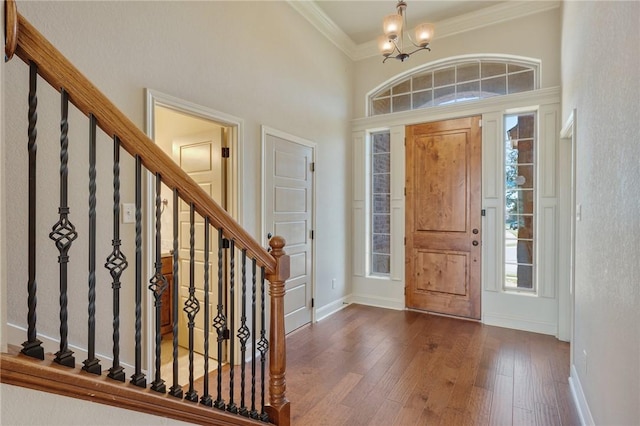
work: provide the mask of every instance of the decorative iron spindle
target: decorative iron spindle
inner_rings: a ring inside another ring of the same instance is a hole
[[[241,306],[241,326],[238,330],[237,334],[240,342],[241,360],[241,378],[240,393],[241,397],[239,413],[245,416],[249,416],[249,411],[245,404],[245,377],[246,355],[246,343],[250,336],[250,331],[246,324],[246,265],[247,249],[242,249],[242,258],[241,277],[242,283]]]
[[[252,261],[252,313],[252,322],[251,333],[252,343],[251,372],[251,405],[250,418],[259,419],[259,414],[256,408],[255,402],[256,390],[255,384],[256,380],[256,313],[256,260],[255,257]]]
[[[96,119],[94,115],[90,113],[89,117],[90,125],[89,129],[90,133],[89,142],[89,250],[88,269],[89,269],[88,282],[88,357],[83,363],[82,369],[90,373],[100,375],[101,371],[100,361],[95,356],[95,323],[96,301],[96,278],[95,274],[96,268],[96,168]]]
[[[161,216],[162,210],[161,187],[162,183],[160,174],[156,174],[156,182],[155,186],[156,190],[155,233],[155,274],[150,280],[148,289],[151,290],[154,298],[155,316],[155,378],[151,385],[151,390],[165,394],[166,390],[166,386],[164,381],[161,377],[161,343],[162,339],[161,328],[161,314],[162,296],[167,287],[167,282],[166,277],[162,274],[161,247]]]
[[[265,410],[265,366],[266,356],[269,346],[266,336],[265,323],[266,319],[265,314],[265,306],[266,302],[265,297],[265,268],[262,266],[261,271],[261,328],[260,333],[261,337],[258,343],[257,347],[260,352],[261,356],[261,409],[260,420],[267,422],[269,421],[269,417]]]
[[[60,157],[60,197],[59,220],[53,227],[49,237],[54,241],[59,253],[58,262],[60,266],[60,349],[56,354],[55,362],[70,367],[75,367],[75,359],[68,347],[68,327],[67,323],[68,315],[67,302],[68,304],[67,290],[68,272],[67,268],[69,260],[68,253],[73,241],[77,238],[77,233],[73,224],[69,220],[68,191],[68,95],[64,88],[61,91],[61,120],[60,125],[61,131],[60,142],[61,146]]]
[[[198,396],[197,392],[194,388],[194,376],[193,372],[194,364],[194,338],[195,316],[200,311],[199,302],[195,296],[195,208],[193,203],[190,203],[190,273],[189,296],[185,303],[184,311],[187,315],[188,319],[189,339],[189,389],[185,396],[185,399],[194,402],[198,402]]]
[[[213,406],[213,401],[209,393],[209,330],[210,326],[209,322],[210,314],[209,305],[210,307],[209,282],[209,271],[210,265],[209,261],[210,245],[210,221],[209,217],[206,217],[204,223],[204,299],[204,322],[203,326],[204,330],[204,372],[203,395],[200,399],[200,403],[207,406]]]
[[[142,165],[140,156],[136,154],[135,159],[135,236],[135,341],[135,371],[131,378],[131,383],[139,387],[146,387],[146,379],[145,374],[141,372],[142,354],[142,272],[142,217],[141,213],[142,203]]]
[[[37,66],[34,62],[30,62],[30,78],[28,100],[29,107],[28,114],[28,178],[29,184],[28,207],[28,281],[27,285],[28,295],[28,313],[27,320],[28,324],[27,339],[23,344],[22,354],[44,360],[44,351],[41,341],[37,339],[37,332],[36,328],[37,316],[36,310],[37,306],[36,255],[36,214],[37,210],[36,201],[36,179],[37,139],[37,74]]]
[[[233,330],[235,323],[235,240],[231,239],[229,248],[230,256],[229,268],[230,266],[230,289],[228,306],[230,307],[229,334],[230,347],[229,352],[229,402],[226,410],[232,413],[237,413],[238,409],[234,401],[234,372],[235,350]]]
[[[214,406],[219,409],[224,410],[226,406],[225,402],[222,397],[222,365],[223,345],[226,335],[226,318],[224,310],[223,299],[223,248],[224,244],[223,235],[223,230],[219,228],[218,241],[218,295],[217,314],[213,321],[213,324],[216,330],[217,336],[217,358],[218,362],[217,369],[217,397]]]
[[[120,166],[119,162],[120,142],[118,137],[114,135],[113,185],[113,237],[112,244],[113,250],[106,260],[105,266],[109,271],[112,278],[113,302],[113,364],[109,371],[108,377],[112,379],[124,382],[125,378],[124,368],[120,366],[119,359],[120,348],[119,343],[120,338],[119,331],[120,290],[121,286],[120,278],[125,269],[129,266],[125,255],[120,250],[121,243],[119,222],[120,212]]]
[[[173,354],[172,370],[173,380],[173,384],[169,390],[169,394],[175,397],[180,398],[184,397],[182,387],[179,383],[178,348],[178,318],[179,294],[178,259],[179,229],[179,213],[178,208],[180,200],[178,190],[174,188],[173,193],[173,282],[171,290],[173,293],[172,302],[173,334],[172,332]]]

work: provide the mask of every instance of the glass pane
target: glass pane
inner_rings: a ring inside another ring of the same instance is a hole
[[[515,216],[516,220],[515,223],[518,227],[510,227],[515,237],[516,237],[520,240],[533,240],[533,231],[534,229],[533,216],[526,216]]]
[[[377,214],[373,216],[373,232],[377,234],[390,234],[390,215],[386,214]]]
[[[512,214],[533,214],[533,190],[527,190],[507,189],[505,200],[507,213]]]
[[[390,274],[390,256],[388,255],[372,254],[372,273],[383,274]]]
[[[373,213],[390,213],[390,196],[386,194],[374,194],[373,199]]]
[[[505,284],[507,288],[533,290],[533,267],[528,265],[505,264]]]
[[[480,79],[479,78],[479,74],[480,75],[479,71],[480,67],[479,68],[479,63],[469,63],[471,64],[459,65],[457,68],[457,83]]]
[[[525,188],[529,189],[533,188],[533,183],[534,179],[533,174],[533,165],[508,165],[506,171],[506,188],[511,189],[518,188],[516,189]]]
[[[508,64],[508,72],[510,73],[527,70],[531,68],[527,67],[526,67],[514,64]]]
[[[390,173],[390,154],[378,154],[374,155],[373,162],[373,173]]]
[[[475,81],[473,82],[465,83],[457,85],[457,93],[456,100],[458,101],[480,99],[480,81]]]
[[[373,234],[373,253],[379,253],[390,254],[390,236],[381,234]]]
[[[455,86],[451,86],[447,87],[441,88],[434,90],[434,105],[439,105],[454,102],[455,100]]]
[[[392,99],[392,112],[397,112],[409,110],[411,109],[411,94],[395,96]]]
[[[413,78],[413,90],[416,91],[421,90],[428,89],[432,88],[432,73],[429,73],[421,75],[414,77]]]
[[[502,75],[506,74],[506,64],[502,63],[484,62],[481,65],[481,74],[482,78],[485,78],[498,75]]]
[[[372,114],[374,115],[387,114],[391,112],[390,109],[391,104],[389,98],[382,98],[384,99],[373,100],[372,105]]]
[[[455,83],[455,68],[453,67],[440,70],[434,72],[434,87],[438,87]]]
[[[432,99],[432,90],[426,90],[428,91],[418,92],[413,94],[413,109],[417,109],[426,107],[431,105]]]
[[[508,79],[509,93],[518,93],[526,91],[530,91],[534,89],[534,74],[532,70],[528,72],[508,75]]]
[[[482,91],[485,96],[490,96],[491,94],[496,95],[502,95],[506,94],[506,76],[503,76],[480,81],[481,83]]]
[[[373,134],[373,146],[372,150],[374,154],[390,152],[390,132],[383,132],[381,133],[377,133]]]
[[[390,89],[388,89],[383,92],[377,95],[376,98],[382,97],[386,97],[390,96],[391,92]]]
[[[406,93],[409,93],[411,89],[411,81],[412,80],[408,79],[392,87],[392,94],[394,95]]]
[[[390,174],[377,174],[373,176],[373,189],[374,193],[383,193],[387,194],[390,193]]]

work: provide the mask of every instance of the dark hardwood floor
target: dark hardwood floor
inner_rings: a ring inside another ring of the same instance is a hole
[[[569,345],[549,336],[483,325],[478,323],[408,311],[397,311],[358,305],[351,305],[321,322],[298,329],[287,337],[287,392],[292,407],[292,425],[579,425],[579,418],[572,400],[567,379],[569,375]]]

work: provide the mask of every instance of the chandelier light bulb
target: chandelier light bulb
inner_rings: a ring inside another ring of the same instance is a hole
[[[403,17],[398,14],[392,14],[394,15],[389,15],[384,18],[383,25],[384,34],[390,39],[393,40],[397,38],[401,34],[403,22]]]
[[[378,46],[379,50],[383,56],[387,57],[393,53],[395,47],[393,43],[387,36],[383,35],[382,35],[378,37]]]
[[[425,47],[429,45],[433,37],[434,32],[434,28],[432,24],[428,23],[423,23],[418,25],[415,29],[415,36],[416,44],[421,47]]]
[[[412,38],[411,34],[406,34],[406,38],[410,43],[405,43],[404,25],[408,27],[406,14],[407,6],[405,0],[398,0],[396,6],[397,14],[387,15],[383,20],[383,26],[384,36],[380,36],[377,40],[379,50],[384,57],[383,63],[390,59],[396,59],[403,62],[416,52],[425,50],[430,51],[431,49],[429,46],[433,38],[434,32],[434,28],[433,24],[427,23],[422,23],[417,26],[414,31],[414,37]],[[410,50],[405,50],[405,46],[409,47]]]

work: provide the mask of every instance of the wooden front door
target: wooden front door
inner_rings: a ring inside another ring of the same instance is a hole
[[[480,117],[469,117],[459,119],[408,126],[406,132],[406,306],[411,308],[475,319],[480,319],[481,230],[481,140]]]

